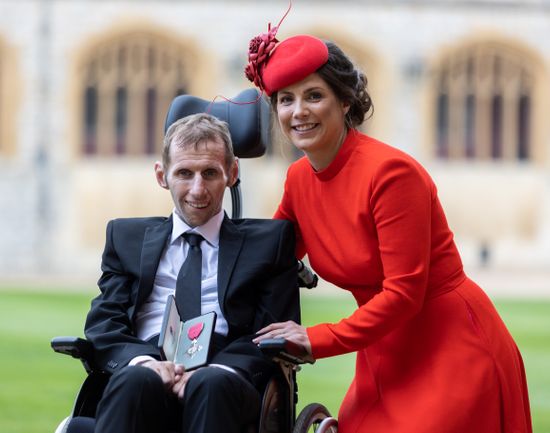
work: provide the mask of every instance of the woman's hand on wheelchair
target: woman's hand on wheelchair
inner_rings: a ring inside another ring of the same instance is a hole
[[[311,357],[312,353],[311,344],[307,335],[306,328],[292,321],[273,323],[261,329],[257,333],[257,337],[253,339],[253,343],[257,344],[266,339],[277,338],[283,338],[296,344],[304,348],[305,353]]]

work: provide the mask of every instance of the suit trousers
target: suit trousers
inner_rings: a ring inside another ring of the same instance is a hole
[[[167,432],[190,433],[241,433],[257,422],[260,408],[260,394],[247,380],[236,374],[216,367],[206,367],[198,369],[191,377],[186,385],[183,401],[165,389],[159,374],[148,368],[139,366],[130,366],[118,370],[110,379],[97,410],[95,433],[163,433]]]

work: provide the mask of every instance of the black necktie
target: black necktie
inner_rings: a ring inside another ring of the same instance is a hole
[[[200,246],[200,242],[204,239],[201,235],[193,233],[184,233],[183,236],[189,245],[189,249],[187,257],[178,274],[176,285],[176,303],[181,320],[185,321],[200,315],[201,313],[201,281],[202,259],[202,252]]]

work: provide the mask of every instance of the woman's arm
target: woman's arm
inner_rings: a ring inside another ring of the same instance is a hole
[[[411,160],[394,158],[386,161],[381,165],[372,178],[370,195],[370,202],[366,204],[375,225],[380,257],[384,274],[381,291],[366,303],[358,308],[351,316],[334,324],[324,323],[307,328],[307,334],[311,343],[313,357],[320,358],[356,351],[364,348],[404,323],[419,312],[424,302],[427,286],[430,263],[431,241],[431,212],[435,191],[429,176],[418,164]]]

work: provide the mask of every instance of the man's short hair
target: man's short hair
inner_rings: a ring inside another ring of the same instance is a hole
[[[180,119],[173,123],[166,132],[163,144],[162,157],[162,163],[165,168],[169,166],[170,162],[170,148],[172,144],[184,148],[188,146],[193,146],[198,149],[199,144],[208,141],[220,141],[224,144],[225,150],[225,163],[228,170],[233,164],[235,159],[231,137],[227,123],[207,113],[197,113]]]

